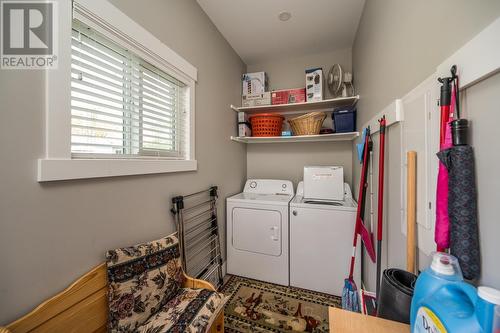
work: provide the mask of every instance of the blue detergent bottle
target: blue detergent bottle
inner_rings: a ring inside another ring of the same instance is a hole
[[[476,288],[464,281],[458,261],[454,256],[444,253],[434,253],[431,266],[420,275],[417,280],[411,306],[410,315],[411,333],[492,333],[493,311],[496,301],[500,301],[500,291],[485,287],[480,287],[479,298]]]

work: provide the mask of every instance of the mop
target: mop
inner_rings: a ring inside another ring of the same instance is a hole
[[[344,287],[342,295],[342,308],[348,310],[355,312],[360,312],[360,301],[357,287],[353,277],[358,234],[360,235],[363,242],[369,255],[371,260],[375,262],[375,253],[371,239],[371,237],[363,222],[367,183],[367,176],[370,152],[372,145],[369,128],[368,128],[365,135],[363,154],[363,161],[361,175],[358,198],[358,203],[353,241],[353,250],[350,263],[349,276],[344,282]]]

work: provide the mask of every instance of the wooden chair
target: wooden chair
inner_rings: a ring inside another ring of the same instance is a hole
[[[41,304],[28,314],[4,327],[0,327],[0,333],[24,333],[28,332],[37,333],[74,333],[107,332],[108,314],[108,302],[107,295],[108,291],[107,272],[106,264],[103,263],[84,275],[65,290]],[[184,274],[185,278],[184,288],[198,289],[202,288],[215,291],[214,287],[208,282],[190,277]],[[209,329],[209,333],[224,333],[224,314],[222,309]]]

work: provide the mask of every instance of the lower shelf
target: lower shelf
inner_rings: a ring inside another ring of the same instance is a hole
[[[355,139],[359,136],[359,132],[349,132],[347,133],[341,133],[325,134],[315,135],[293,136],[266,137],[238,137],[232,136],[231,140],[238,142],[245,143],[277,143],[300,142],[316,142],[339,141],[351,141]]]

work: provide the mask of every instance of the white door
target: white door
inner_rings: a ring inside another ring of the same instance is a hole
[[[236,207],[232,211],[232,244],[235,249],[261,254],[275,256],[280,256],[282,253],[281,239],[282,229],[282,215],[280,211],[275,210],[255,209]]]

